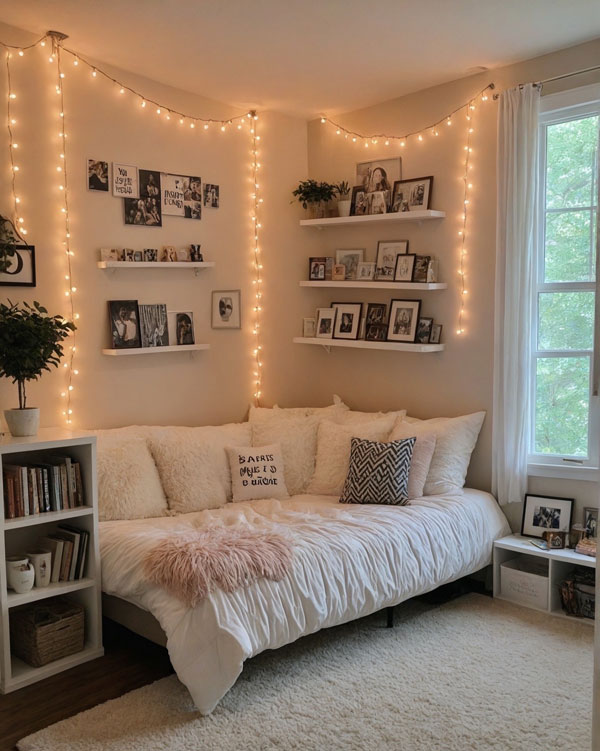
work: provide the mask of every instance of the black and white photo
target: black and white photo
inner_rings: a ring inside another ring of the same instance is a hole
[[[304,317],[303,320],[303,338],[314,338],[316,333],[316,319],[312,317]]]
[[[212,292],[212,328],[217,329],[241,329],[241,294],[240,290],[217,290]]]
[[[377,191],[367,194],[367,215],[386,214],[388,210],[390,191]]]
[[[329,308],[321,308],[317,309],[317,319],[315,336],[318,338],[332,338],[334,328],[336,313],[336,309],[333,307]]]
[[[326,277],[326,268],[327,262],[325,257],[311,257],[309,260],[309,280],[314,281],[325,281]]]
[[[357,276],[358,264],[363,262],[365,249],[337,249],[335,258],[338,265],[343,265],[345,268],[345,280],[356,280]]]
[[[0,286],[11,286],[36,287],[36,276],[35,247],[32,245],[16,245],[14,255],[8,258],[9,264],[5,271],[0,272]]]
[[[140,304],[139,309],[141,340],[142,347],[160,347],[169,345],[169,339],[167,313],[167,309],[165,304]]]
[[[396,267],[396,260],[399,255],[408,253],[408,240],[398,240],[396,241],[379,241],[377,245],[375,279],[379,281],[393,281]]]
[[[416,336],[421,304],[421,300],[401,300],[393,299],[391,303],[388,327],[387,341],[413,343]]]
[[[387,191],[390,196],[393,184],[401,179],[402,175],[401,173],[402,165],[400,157],[391,158],[358,163],[356,167],[356,178],[355,185],[361,186],[366,193],[372,193],[378,191]]]
[[[113,349],[122,349],[137,348],[141,346],[141,342],[139,320],[139,312],[137,300],[112,300],[108,301],[111,336],[111,345]]]
[[[416,255],[413,271],[412,281],[416,283],[426,283],[428,279],[428,272],[430,260],[430,256],[424,256]]]
[[[138,173],[139,185],[139,198],[124,198],[125,223],[129,225],[148,226],[162,226],[162,211],[160,173],[156,171],[139,169]]]
[[[396,264],[393,280],[403,282],[412,282],[416,256],[416,254],[399,254],[396,259]]]
[[[426,344],[430,342],[430,338],[431,330],[433,323],[433,318],[429,317],[420,317],[418,324],[416,338],[416,342],[422,344]]]
[[[599,509],[596,507],[585,507],[583,511],[584,521],[583,519],[583,524],[585,531],[585,535],[590,538],[597,538],[598,534],[598,523]]]
[[[357,269],[357,281],[373,281],[375,274],[375,262],[359,262]]]
[[[184,199],[184,217],[201,221],[202,215],[202,182],[200,176],[191,176],[185,178],[183,183]]]
[[[191,345],[195,344],[195,338],[192,312],[177,312],[175,315],[176,341],[176,345]]]
[[[138,198],[140,194],[139,189],[138,168],[135,166],[117,163],[113,163],[112,191],[114,196],[125,198]]]
[[[145,248],[143,251],[143,260],[146,262],[158,262],[158,249],[152,248]]]
[[[433,176],[429,176],[408,180],[398,180],[394,181],[391,203],[391,212],[401,212],[427,210],[430,208]]]
[[[429,341],[430,344],[438,344],[441,342],[442,324],[433,323],[431,329]]]
[[[336,310],[333,338],[340,339],[348,339],[357,340],[360,328],[363,305],[362,303],[334,303],[330,306]]]
[[[367,194],[363,186],[355,186],[352,191],[350,214],[352,216],[360,216],[368,214],[368,205]]]
[[[204,200],[204,207],[211,208],[219,208],[219,185],[207,183],[205,183],[203,188]]]
[[[521,535],[541,538],[546,530],[569,532],[571,525],[571,521],[574,502],[573,498],[553,497],[532,494],[527,494],[525,497],[521,529]]]
[[[387,324],[387,304],[383,303],[369,303],[367,306],[366,323],[367,327],[372,324]]]
[[[125,260],[125,256],[124,249],[120,248],[100,248],[100,261],[106,261],[119,262]]]
[[[190,257],[190,261],[195,262],[203,262],[203,256],[201,252],[201,244],[190,244],[189,249]]]
[[[377,323],[373,323],[371,324],[367,323],[365,337],[366,341],[374,341],[381,342],[386,341],[387,333],[387,324]]]
[[[88,189],[92,191],[107,192],[109,191],[109,166],[107,161],[88,159]]]

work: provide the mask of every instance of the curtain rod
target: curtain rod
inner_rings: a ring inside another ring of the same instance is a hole
[[[598,70],[600,70],[600,65],[596,65],[588,68],[579,70],[564,74],[559,75],[542,80],[534,83],[535,86],[541,86],[544,84],[567,78],[574,76],[579,75]],[[493,99],[496,100],[500,96],[499,92],[493,95]],[[520,89],[527,84],[522,83],[518,85]]]

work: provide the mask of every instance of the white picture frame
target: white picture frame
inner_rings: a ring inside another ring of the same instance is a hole
[[[216,290],[212,291],[212,306],[211,327],[214,329],[241,329],[241,290],[236,290]]]
[[[331,339],[333,336],[336,314],[336,308],[333,307],[329,308],[321,308],[317,309],[317,321],[315,334],[316,338]]]
[[[393,281],[395,275],[397,256],[401,254],[408,254],[409,240],[395,240],[393,241],[378,241],[377,248],[375,276],[375,280],[380,281]]]
[[[346,268],[345,280],[356,280],[358,265],[364,261],[365,248],[361,249],[336,249],[336,265],[342,265]]]

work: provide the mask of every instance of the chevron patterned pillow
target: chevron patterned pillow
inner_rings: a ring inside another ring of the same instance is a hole
[[[340,500],[341,503],[404,505],[408,502],[407,487],[413,449],[416,440],[414,437],[385,443],[361,439],[353,437],[351,443],[351,452],[348,472]]]

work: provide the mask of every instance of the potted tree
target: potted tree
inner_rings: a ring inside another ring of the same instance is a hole
[[[0,304],[0,377],[8,377],[18,386],[19,408],[5,410],[4,415],[12,436],[23,436],[36,435],[39,424],[39,408],[27,407],[26,383],[31,380],[37,380],[44,371],[50,371],[50,366],[57,367],[63,355],[62,343],[76,327],[61,316],[50,316],[47,310],[35,301],[32,306],[25,302],[20,306],[9,301],[8,305]]]
[[[338,216],[342,217],[346,217],[350,215],[351,202],[350,197],[350,187],[348,181],[342,181],[336,185],[336,192],[338,196],[338,200],[337,204],[338,208]]]
[[[333,199],[336,193],[336,186],[326,182],[320,182],[310,179],[309,180],[301,181],[298,186],[292,193],[302,205],[304,209],[311,207],[312,218],[324,218],[326,211],[326,204]]]

